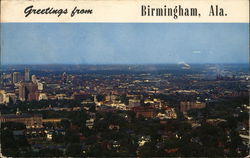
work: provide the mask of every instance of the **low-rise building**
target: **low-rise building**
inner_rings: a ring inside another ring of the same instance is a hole
[[[182,112],[186,112],[191,109],[199,109],[207,107],[206,106],[206,104],[205,103],[196,101],[197,102],[183,101],[181,102],[180,103],[180,111]]]
[[[43,127],[42,122],[42,115],[36,114],[30,115],[32,114],[20,114],[16,113],[18,114],[11,114],[1,115],[0,117],[0,121],[1,123],[10,122],[17,122],[25,124],[27,129],[30,128],[41,128]]]

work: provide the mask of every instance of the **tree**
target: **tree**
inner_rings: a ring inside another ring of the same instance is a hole
[[[129,103],[129,99],[125,96],[127,95],[124,95],[120,96],[120,98],[121,102],[125,104],[126,105],[130,104]]]
[[[79,135],[76,134],[69,130],[67,131],[66,132],[65,137],[65,141],[68,143],[79,143],[80,139]]]
[[[46,148],[39,151],[39,156],[46,157],[62,157],[63,156],[63,152],[61,150],[54,148],[55,149]]]
[[[64,129],[69,129],[71,125],[70,121],[66,119],[63,119],[63,121],[62,119],[60,123],[61,125]]]
[[[149,143],[145,143],[143,146],[139,147],[139,151],[138,149],[139,153],[139,157],[154,157],[156,149],[155,146],[155,144],[151,142],[147,142]]]
[[[89,112],[96,112],[96,105],[95,104],[91,104],[89,108]]]
[[[19,149],[24,148],[30,147],[29,146],[28,141],[24,135],[20,135],[15,136],[13,135],[13,131],[20,130],[24,130],[26,129],[25,125],[21,123],[12,122],[8,122],[6,123],[2,123],[1,126],[1,136],[0,134],[1,139],[1,143],[2,151],[3,155],[10,156],[15,156],[20,155],[19,150]]]
[[[67,147],[66,152],[66,156],[74,156],[75,157],[83,155],[82,154],[82,148],[80,144],[76,143],[72,144],[69,144]]]
[[[99,93],[96,97],[98,102],[103,101],[105,100],[105,96],[100,94]]]
[[[62,134],[53,132],[52,141],[56,143],[63,143],[65,140],[65,138]]]

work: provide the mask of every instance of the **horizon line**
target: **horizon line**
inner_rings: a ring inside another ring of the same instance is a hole
[[[180,63],[103,63],[93,64],[83,63],[79,64],[69,63],[45,63],[31,64],[33,63],[27,64],[14,64],[10,63],[4,64],[0,64],[0,66],[9,66],[7,65],[21,66],[30,65],[30,66],[34,65],[38,66],[36,65],[42,65],[40,66],[47,65],[87,65],[91,66],[106,65],[163,65],[170,64],[174,65],[175,64],[175,65],[188,64],[200,64],[198,65],[203,64],[250,64],[249,62],[222,62],[218,63],[220,62],[214,63],[197,63],[199,62],[195,63],[181,62]]]

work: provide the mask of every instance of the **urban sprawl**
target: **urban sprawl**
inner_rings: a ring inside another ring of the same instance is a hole
[[[4,156],[19,157],[48,157],[52,156],[63,157],[67,156],[86,157],[109,157],[113,156],[130,157],[160,157],[221,156],[240,157],[249,155],[249,94],[248,89],[249,77],[247,64],[198,64],[194,65],[182,64],[164,64],[162,65],[22,65],[7,65],[2,68],[0,93],[1,151]]]

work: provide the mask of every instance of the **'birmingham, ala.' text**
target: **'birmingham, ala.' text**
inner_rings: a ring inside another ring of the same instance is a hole
[[[149,5],[142,5],[141,8],[141,16],[171,16],[175,19],[178,19],[178,17],[183,16],[196,16],[200,17],[201,16],[198,12],[197,8],[184,8],[180,5],[178,5],[172,8],[168,8],[165,4],[163,7],[159,8],[153,8]]]

